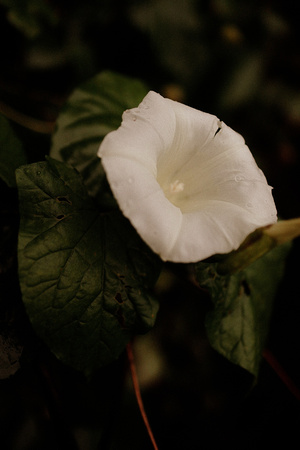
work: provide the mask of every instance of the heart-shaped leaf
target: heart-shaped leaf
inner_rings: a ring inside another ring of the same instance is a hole
[[[101,142],[107,133],[117,128],[121,123],[123,110],[138,106],[148,90],[141,81],[111,72],[105,71],[96,76],[79,87],[72,93],[59,115],[53,137],[50,157],[66,162],[77,169],[81,174],[90,194],[100,202],[105,204],[111,200],[107,195],[109,189],[100,160],[96,155]]]
[[[207,316],[206,324],[208,337],[213,348],[232,362],[239,365],[253,374],[257,376],[262,355],[268,332],[273,302],[279,284],[284,272],[285,260],[290,249],[290,242],[276,247],[244,269],[234,274],[222,275],[218,273],[218,264],[200,263],[196,264],[196,276],[200,285],[208,289],[215,307]]]
[[[23,299],[30,319],[37,333],[61,360],[77,369],[89,374],[118,357],[133,334],[146,331],[153,326],[158,306],[149,289],[156,281],[160,268],[160,261],[141,240],[131,225],[118,210],[106,213],[100,213],[93,200],[89,197],[77,171],[61,162],[48,158],[47,162],[37,163],[22,167],[17,170],[17,181],[19,190],[21,217],[19,237],[19,274]]]

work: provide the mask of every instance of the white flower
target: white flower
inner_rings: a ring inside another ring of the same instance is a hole
[[[154,92],[150,91],[138,107],[124,112],[121,127],[105,136],[98,152],[114,195],[123,213],[130,221],[145,242],[164,260],[187,263],[199,261],[217,253],[227,253],[237,248],[248,234],[257,228],[276,222],[276,209],[271,192],[264,175],[257,165],[242,137],[214,116],[165,98]]]

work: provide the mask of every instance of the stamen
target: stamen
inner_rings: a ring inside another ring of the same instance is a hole
[[[176,182],[171,183],[170,187],[170,191],[171,193],[175,193],[182,192],[184,189],[184,183],[180,182],[179,181],[179,180],[174,181]]]

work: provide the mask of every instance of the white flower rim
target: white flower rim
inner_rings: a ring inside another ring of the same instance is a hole
[[[124,112],[121,126],[105,137],[97,153],[100,157],[113,193],[123,213],[130,221],[145,242],[164,260],[186,263],[197,262],[215,254],[227,253],[237,248],[248,234],[260,227],[274,223],[277,219],[276,209],[270,187],[241,136],[214,116],[165,98],[151,90],[138,107]]]

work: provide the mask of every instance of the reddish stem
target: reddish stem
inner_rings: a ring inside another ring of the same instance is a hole
[[[158,448],[153,434],[146,414],[143,403],[140,390],[134,357],[131,343],[128,343],[126,347],[127,354],[134,390],[139,408],[142,417],[148,433],[154,449],[158,450]]]
[[[266,349],[263,352],[263,356],[264,358],[267,362],[273,369],[278,376],[283,382],[295,398],[299,401],[300,401],[300,391],[293,381],[285,371],[278,361],[275,357],[270,350]]]

